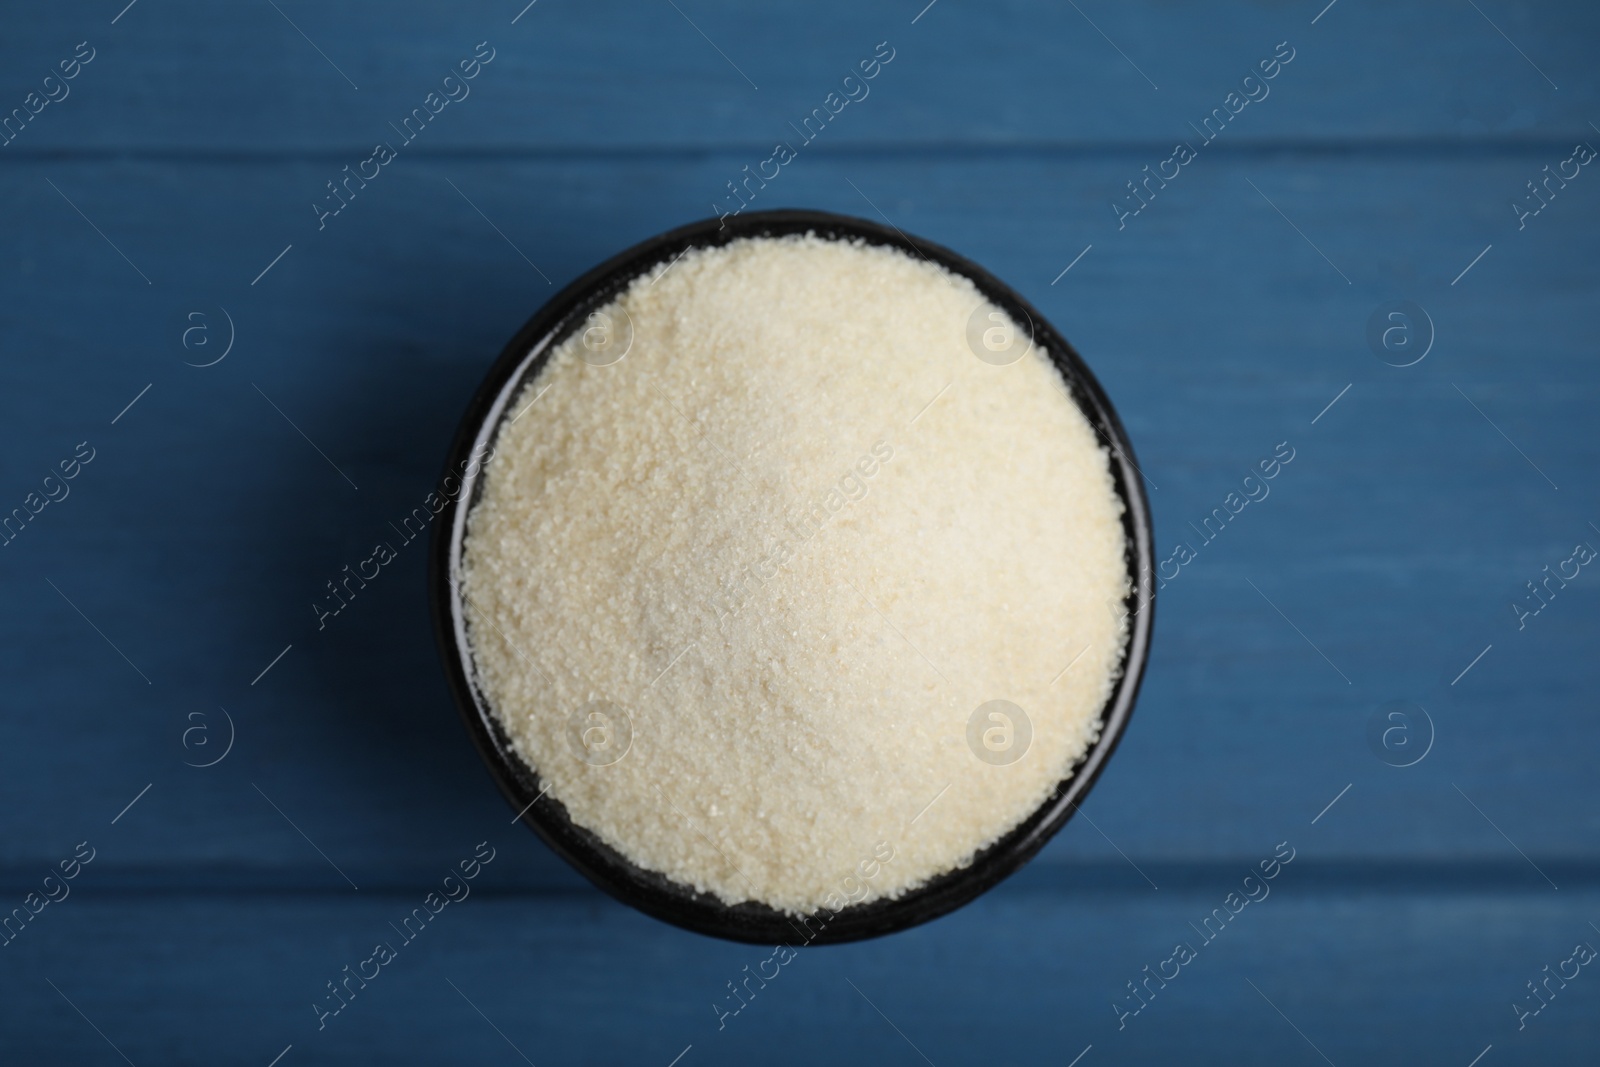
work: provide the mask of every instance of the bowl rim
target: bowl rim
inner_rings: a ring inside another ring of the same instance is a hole
[[[441,494],[443,505],[433,519],[427,579],[435,635],[459,715],[496,784],[523,822],[562,858],[610,896],[652,917],[692,931],[733,941],[797,946],[849,942],[893,933],[932,920],[968,903],[1025,865],[1071,817],[1100,774],[1126,731],[1148,659],[1154,612],[1154,555],[1150,511],[1130,443],[1111,403],[1081,357],[1037,309],[988,271],[947,248],[874,221],[816,210],[780,209],[702,220],[664,232],[621,251],[578,277],[545,303],[508,342],[475,392],[450,445],[441,482],[459,479],[458,492]],[[861,240],[910,252],[964,276],[1015,321],[1031,323],[1034,341],[1062,374],[1068,393],[1109,448],[1114,487],[1121,501],[1130,591],[1122,606],[1129,619],[1128,639],[1113,690],[1102,712],[1100,734],[1046,799],[1024,820],[961,867],[941,874],[900,895],[795,917],[756,901],[732,905],[634,864],[591,831],[574,823],[561,803],[543,795],[539,775],[518,756],[477,684],[456,581],[469,515],[483,489],[482,469],[471,460],[494,441],[512,400],[542,370],[551,352],[592,312],[610,302],[636,278],[696,247],[715,247],[746,237],[779,237],[810,232],[828,239]]]

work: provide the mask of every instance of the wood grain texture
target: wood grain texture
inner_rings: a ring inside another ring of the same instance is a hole
[[[1382,14],[1334,9],[1312,26],[1319,4],[1235,3],[1199,7],[1146,0],[1125,4],[1037,5],[1019,0],[976,7],[942,1],[913,25],[919,4],[783,5],[756,10],[723,0],[672,5],[614,0],[573,6],[541,0],[512,26],[521,4],[392,5],[366,0],[321,10],[301,1],[227,9],[189,1],[136,7],[113,26],[73,9],[39,10],[0,41],[0,65],[16,103],[85,38],[98,53],[61,106],[47,108],[26,135],[31,151],[158,151],[259,157],[280,151],[366,149],[485,39],[497,52],[466,100],[445,110],[429,131],[430,147],[476,151],[692,152],[735,144],[766,151],[884,40],[896,51],[865,101],[847,108],[827,135],[863,150],[919,145],[981,153],[999,145],[1121,143],[1171,147],[1283,40],[1296,51],[1267,100],[1241,117],[1247,137],[1375,142],[1397,149],[1417,138],[1465,146],[1484,139],[1571,138],[1595,106],[1598,82],[1587,53],[1600,21],[1589,5],[1487,6],[1493,25],[1469,5],[1444,0],[1388,6]]]
[[[0,104],[12,108],[86,38],[96,58],[0,152],[0,513],[20,505],[84,441],[95,459],[1,551],[0,890],[14,907],[82,840],[99,850],[74,887],[0,951],[0,1045],[17,1061],[121,1062],[62,993],[134,1062],[299,1062],[521,1060],[447,977],[534,1062],[703,1062],[898,1059],[935,1062],[1109,1062],[1307,1062],[1358,1063],[1441,1063],[1588,1062],[1598,1016],[1587,970],[1520,1032],[1510,1003],[1600,921],[1595,690],[1600,576],[1585,570],[1521,627],[1510,605],[1584,540],[1600,546],[1594,345],[1600,181],[1587,167],[1521,228],[1510,202],[1598,131],[1591,6],[1419,5],[1270,4],[933,5],[780,8],[687,4],[520,5],[158,5],[13,14],[0,43]],[[955,916],[886,941],[809,954],[720,1034],[708,1004],[758,953],[664,928],[605,899],[515,825],[454,719],[427,628],[420,541],[320,632],[310,602],[427,495],[462,407],[498,348],[553,290],[629,243],[711,212],[734,180],[883,39],[896,59],[752,205],[815,207],[878,219],[953,247],[1019,288],[1077,345],[1118,407],[1148,478],[1159,546],[1198,549],[1161,595],[1148,680],[1128,736],[1083,811],[1024,873]],[[322,1033],[307,1005],[324,984],[482,839],[500,850],[478,891]],[[1109,1001],[1283,839],[1302,849],[1282,883],[1121,1033]],[[1283,39],[1297,50],[1271,88],[1121,229],[1111,204]],[[471,88],[321,229],[312,204],[481,40],[497,51]],[[1368,350],[1368,315],[1392,298],[1421,303],[1437,330],[1427,359],[1395,369]],[[1372,751],[1368,722],[1394,700],[1426,707],[1436,736],[1421,763],[1397,769]],[[1209,544],[1194,529],[1280,441],[1296,459]],[[199,322],[210,347],[182,343]]]
[[[29,980],[11,983],[2,1012],[10,1052],[25,1062],[51,1053],[75,1063],[121,1062],[73,1005],[133,1062],[265,1064],[289,1045],[294,1062],[333,1063],[380,1054],[392,1063],[660,1062],[694,1046],[683,1062],[805,1064],[827,1055],[942,1064],[1069,1061],[1090,1044],[1094,1062],[1298,1063],[1377,1063],[1427,1060],[1464,1065],[1491,1043],[1502,1063],[1571,1062],[1595,1040],[1600,987],[1584,969],[1519,1031],[1513,1000],[1531,997],[1524,984],[1569,956],[1575,942],[1596,938],[1583,917],[1600,906],[1594,892],[1520,896],[1319,893],[1294,885],[1291,865],[1266,900],[1249,906],[1208,943],[1190,928],[1219,907],[1233,878],[1200,891],[1088,893],[1008,890],[888,942],[801,952],[731,1018],[718,1015],[738,1005],[727,986],[761,970],[772,949],[707,942],[601,900],[567,895],[526,900],[476,895],[449,907],[407,945],[390,927],[420,903],[420,893],[382,896],[68,899],[35,944],[19,938],[6,965]],[[311,1005],[335,1006],[326,986],[371,954],[377,941],[393,942],[398,956],[324,1024]],[[1197,954],[1137,1015],[1122,1020],[1113,1003],[1136,1004],[1125,985],[1170,956],[1179,941]],[[63,943],[112,947],[145,965],[136,984],[123,970],[60,953]]]

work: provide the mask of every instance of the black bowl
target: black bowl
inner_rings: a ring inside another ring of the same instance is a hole
[[[430,550],[429,594],[447,676],[465,725],[503,793],[525,822],[554,850],[604,891],[645,913],[690,930],[742,942],[795,945],[844,942],[887,934],[936,918],[970,901],[1024,865],[1072,815],[1114,750],[1130,717],[1147,659],[1153,612],[1153,554],[1149,509],[1123,428],[1098,384],[1074,350],[1029,303],[985,270],[947,249],[870,221],[814,211],[778,210],[698,222],[649,239],[592,269],[552,298],[507,345],[469,405],[446,462],[446,476],[462,480],[437,517]],[[553,348],[640,275],[670,263],[689,248],[721,245],[740,237],[774,237],[808,232],[830,239],[858,239],[919,255],[964,276],[1019,325],[1031,324],[1035,340],[1061,372],[1076,403],[1111,450],[1111,473],[1125,508],[1123,518],[1132,591],[1125,605],[1132,623],[1119,678],[1104,713],[1100,736],[1051,796],[1034,813],[963,868],[944,873],[899,897],[850,905],[831,915],[824,911],[803,922],[758,902],[730,905],[632,863],[590,831],[573,823],[561,802],[541,796],[540,776],[518,756],[475,681],[461,604],[452,578],[459,570],[468,513],[482,492],[483,478],[469,459],[491,444],[521,386],[539,373]]]

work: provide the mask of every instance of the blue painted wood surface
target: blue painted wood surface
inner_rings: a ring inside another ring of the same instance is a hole
[[[0,513],[45,503],[0,550],[4,716],[0,718],[0,889],[15,908],[83,841],[95,856],[0,952],[0,1062],[181,1063],[458,1062],[720,1062],[1147,1063],[1458,1063],[1592,1063],[1600,1033],[1600,979],[1587,968],[1537,1001],[1527,987],[1600,935],[1600,724],[1594,715],[1600,575],[1585,569],[1520,624],[1511,606],[1583,541],[1599,545],[1595,341],[1600,178],[1586,165],[1522,224],[1511,205],[1597,131],[1600,12],[1587,5],[1293,3],[815,5],[753,9],[735,3],[215,5],[118,1],[11,11],[0,44],[0,114],[20,107],[1,150]],[[1129,734],[1079,818],[1023,873],[955,916],[883,941],[806,952],[721,1029],[713,1006],[764,952],[680,933],[611,903],[513,824],[449,707],[429,635],[418,543],[320,633],[310,602],[429,492],[460,410],[500,345],[554,289],[627,244],[702,215],[883,41],[895,58],[755,202],[882,217],[979,260],[1034,301],[1081,350],[1119,408],[1149,479],[1159,544],[1200,549],[1163,592],[1148,681]],[[472,890],[320,1030],[311,1004],[482,840],[497,850]],[[1111,205],[1283,43],[1295,57],[1121,229]],[[317,222],[327,183],[364,159],[482,41],[494,57],[343,210]],[[1437,335],[1425,360],[1396,369],[1368,348],[1368,316],[1397,298],[1425,307]],[[1297,858],[1212,944],[1193,930],[1281,840]],[[1282,440],[1296,459],[1210,544],[1192,530]],[[1433,744],[1411,767],[1399,734],[1374,747],[1369,727],[1395,701],[1427,709]],[[1134,1016],[1128,984],[1181,941],[1199,953]],[[57,465],[93,451],[68,483]]]

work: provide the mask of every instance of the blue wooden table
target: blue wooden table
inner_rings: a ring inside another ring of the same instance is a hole
[[[1580,1064],[1600,1058],[1600,902],[1600,670],[1597,289],[1600,10],[1583,4],[1325,2],[743,5],[717,0],[429,4],[110,0],[11,9],[0,34],[0,481],[3,698],[0,720],[0,1061],[7,1064],[616,1063],[971,1063]],[[731,190],[784,141],[799,150],[749,201],[882,218],[979,260],[1044,310],[1095,368],[1136,443],[1167,568],[1146,688],[1124,743],[1083,811],[1026,871],[953,916],[885,940],[804,951],[734,1016],[714,1008],[771,950],[712,941],[646,919],[593,890],[512,819],[456,720],[431,641],[418,541],[320,629],[312,603],[430,492],[459,412],[502,343],[554,289],[621,248],[676,224],[740,207]],[[474,853],[493,857],[423,932],[403,940],[401,922]],[[1282,445],[1294,453],[1266,497],[1234,510],[1244,474]],[[1290,853],[1263,900],[1237,897],[1248,867]],[[348,983],[380,940],[402,946],[371,981]]]

